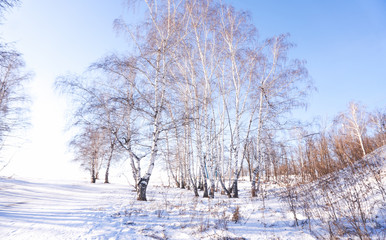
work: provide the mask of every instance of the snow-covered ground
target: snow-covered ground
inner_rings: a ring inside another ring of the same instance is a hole
[[[286,211],[286,206],[277,198],[267,196],[263,202],[262,198],[253,199],[248,196],[246,191],[242,191],[239,199],[232,199],[219,195],[214,199],[195,198],[191,191],[157,186],[148,186],[148,202],[140,202],[135,200],[135,194],[130,186],[115,184],[99,184],[37,181],[29,179],[21,180],[7,179],[1,178],[0,183],[0,239],[221,239],[225,237],[232,239],[312,239],[314,238],[300,227],[294,227],[293,217]],[[232,221],[233,214],[239,206],[239,222]]]
[[[347,239],[386,239],[386,145],[367,155],[362,159],[337,172],[331,173],[319,178],[318,180],[307,184],[300,184],[295,187],[285,189],[283,194],[292,197],[293,213],[307,216],[307,221],[302,223],[308,224],[310,230],[316,236],[320,238],[328,238],[332,239],[336,237]],[[285,200],[288,202],[288,196]]]
[[[293,191],[298,192],[297,200],[294,205],[299,226],[295,225],[294,214],[290,209],[287,199],[283,198],[287,192],[286,188],[271,184],[264,185],[257,198],[250,198],[249,193],[249,181],[240,182],[240,198],[231,200],[217,192],[214,199],[194,198],[192,191],[167,187],[154,179],[147,192],[148,202],[137,201],[133,187],[128,184],[111,184],[80,182],[39,180],[31,178],[22,179],[0,178],[0,239],[145,239],[314,239],[318,237],[329,238],[329,234],[325,227],[331,224],[341,224],[347,231],[342,239],[349,235],[355,237],[350,228],[350,214],[331,222],[328,214],[336,203],[342,209],[333,209],[337,215],[346,213],[345,208],[351,209],[350,202],[339,199],[343,190],[339,194],[327,195],[333,197],[330,205],[318,205],[326,196],[326,192],[318,194],[319,189],[311,194],[303,193],[323,182],[304,185]],[[381,187],[385,188],[385,172],[386,147],[379,155],[376,172],[380,177],[378,182],[372,181],[373,175],[367,173],[361,176],[368,176],[369,180],[360,183],[370,182],[365,186],[373,186],[373,190],[366,191],[364,203],[371,207],[367,214],[370,230],[375,232],[374,238],[382,239],[386,230],[385,203],[382,198]],[[341,171],[336,177],[343,179],[348,176],[348,171]],[[303,201],[304,195],[315,197],[308,202]],[[311,207],[307,212],[304,204]],[[356,186],[355,180],[351,185]]]

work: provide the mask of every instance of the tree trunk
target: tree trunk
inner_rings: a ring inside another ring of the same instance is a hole
[[[142,201],[147,201],[146,194],[146,192],[149,180],[147,177],[147,179],[145,178],[141,178],[140,182],[137,185],[137,200]]]
[[[112,158],[113,156],[114,148],[115,144],[112,143],[110,146],[110,150],[111,149],[107,165],[105,175],[105,179],[104,183],[108,184],[109,182],[109,171],[111,163]]]
[[[232,198],[238,198],[238,182],[236,178],[233,183],[232,192]]]
[[[198,187],[199,190],[201,191],[205,190],[204,189],[203,185],[204,187],[203,182],[200,176]]]
[[[91,183],[96,183],[95,169],[93,168],[92,167],[91,174]]]
[[[260,178],[260,165],[262,164],[261,157],[261,143],[262,127],[263,123],[262,119],[263,113],[263,93],[261,90],[260,94],[259,103],[258,122],[258,126],[256,140],[256,150],[257,156],[256,154],[257,166],[254,168],[253,173],[251,187],[251,193],[252,197],[256,197],[257,195],[256,191],[258,190],[256,187],[256,179],[259,174],[259,180]]]
[[[195,196],[195,197],[199,197],[198,188],[197,187],[196,180],[195,182],[190,174],[190,178],[191,184],[192,185]]]
[[[106,170],[105,175],[105,179],[104,183],[108,184],[109,182],[109,172],[110,164],[108,164]]]
[[[222,189],[221,194],[225,194],[225,192],[230,199],[231,197],[231,193],[226,187],[223,181],[222,180],[222,176],[219,176],[219,181],[222,187]]]
[[[253,174],[251,186],[251,193],[252,197],[256,197],[260,182],[260,173],[259,175],[260,169],[259,164],[258,162],[258,166],[254,169]],[[256,188],[256,178],[258,178],[258,185]]]
[[[153,128],[154,126],[152,141],[151,153],[150,162],[146,173],[144,177],[140,178],[140,179],[137,186],[137,200],[142,201],[147,201],[146,196],[146,191],[150,178],[151,175],[154,168],[155,160],[157,156],[158,149],[159,131],[159,111],[157,111],[154,117],[154,121]]]
[[[203,189],[204,193],[203,194],[203,198],[209,198],[208,187],[207,180],[205,177],[203,180]]]
[[[257,196],[256,187],[255,189],[255,184],[251,186],[251,195],[252,197],[256,197]]]
[[[95,162],[94,159],[91,165],[91,172],[90,170],[91,176],[91,183],[96,183],[96,179],[97,179],[96,175],[95,166]]]
[[[211,185],[209,194],[210,198],[214,198],[215,189],[215,185],[214,181],[211,181]]]

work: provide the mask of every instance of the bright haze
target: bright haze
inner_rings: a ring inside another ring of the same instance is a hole
[[[0,27],[1,36],[5,42],[13,42],[16,49],[23,54],[27,69],[34,72],[34,77],[28,88],[32,98],[31,117],[31,127],[24,136],[23,144],[8,153],[12,159],[9,166],[0,174],[10,176],[14,175],[47,178],[77,178],[81,174],[78,165],[71,162],[71,156],[67,151],[68,138],[65,133],[66,119],[66,101],[54,89],[54,82],[57,77],[70,73],[77,74],[84,72],[91,63],[112,52],[121,52],[126,50],[128,44],[122,35],[118,36],[113,28],[114,19],[122,17],[134,23],[140,11],[128,11],[123,0],[71,0],[63,1],[41,0],[23,0],[19,6],[12,9],[6,14]],[[349,102],[353,100],[360,102],[372,110],[386,106],[386,2],[381,0],[367,1],[350,0],[338,1],[276,0],[268,1],[248,0],[228,1],[238,9],[249,11],[254,23],[258,29],[260,40],[282,33],[290,33],[290,40],[297,46],[290,51],[290,57],[306,60],[309,73],[318,91],[311,94],[307,111],[296,111],[297,117],[304,120],[310,120],[315,117],[330,118],[345,110]]]

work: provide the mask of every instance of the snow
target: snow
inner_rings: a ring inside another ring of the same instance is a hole
[[[315,239],[300,228],[294,228],[292,216],[286,214],[285,207],[279,198],[255,199],[250,198],[247,191],[242,191],[239,199],[229,199],[225,196],[220,195],[214,199],[195,198],[191,191],[160,186],[149,185],[147,202],[136,201],[136,195],[131,186],[120,184],[90,184],[86,182],[55,181],[48,181],[28,179],[20,180],[0,178],[0,239],[170,239],[216,239],[225,237],[237,239],[269,239],[273,238],[292,239]],[[241,218],[237,223],[231,221],[232,214],[239,205]]]
[[[111,196],[105,186],[101,185],[78,184],[74,183],[46,182],[39,182],[28,180],[1,179],[0,184],[0,193],[1,197],[0,204],[0,239],[80,239],[88,234],[100,222],[99,217],[105,208],[117,202],[115,201],[110,203],[108,200]],[[113,189],[121,193],[127,190],[117,187]]]
[[[126,183],[120,183],[104,184],[100,182],[92,184],[85,181],[41,180],[32,178],[16,179],[2,177],[0,181],[0,239],[136,239],[317,239],[320,234],[328,239],[322,221],[318,226],[318,219],[312,219],[312,232],[309,231],[308,219],[299,208],[296,214],[299,226],[295,225],[294,216],[283,197],[284,187],[274,184],[264,184],[257,198],[251,198],[249,192],[249,181],[240,181],[240,197],[236,199],[230,199],[216,192],[214,199],[195,198],[192,191],[164,186],[162,181],[152,180],[147,192],[148,202],[137,201],[133,187]],[[365,196],[369,199],[366,203],[379,203],[373,210],[377,220],[382,225],[373,227],[379,232],[374,237],[382,238],[381,232],[385,232],[385,205],[379,192],[374,191]],[[386,150],[382,152],[381,165],[376,165],[381,168],[383,186],[385,186],[385,158]],[[320,213],[324,209],[314,205],[312,211]],[[236,209],[239,209],[238,219],[235,218]],[[368,182],[372,182],[371,175],[367,174],[369,178]],[[337,175],[344,176],[345,170]],[[315,184],[301,188],[313,187]],[[333,201],[340,202],[339,198]]]

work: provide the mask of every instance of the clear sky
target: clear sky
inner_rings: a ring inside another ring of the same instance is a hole
[[[21,5],[11,10],[6,14],[0,29],[2,39],[6,42],[14,42],[18,51],[22,53],[28,69],[34,72],[35,76],[29,87],[33,100],[31,112],[32,127],[26,137],[27,141],[16,154],[6,173],[11,175],[12,171],[19,175],[25,175],[55,177],[64,177],[73,171],[77,171],[77,166],[69,164],[69,156],[66,152],[66,140],[64,136],[65,118],[65,101],[54,92],[53,85],[56,77],[68,73],[81,73],[93,62],[112,51],[118,52],[123,50],[128,46],[122,36],[118,36],[113,29],[113,20],[122,16],[133,21],[137,18],[132,11],[125,11],[124,0],[22,0]],[[291,33],[290,40],[297,45],[291,52],[291,56],[306,60],[309,73],[318,89],[309,99],[308,111],[299,116],[306,119],[318,116],[331,118],[339,112],[344,111],[351,100],[359,101],[370,109],[386,107],[386,1],[382,0],[263,0],[227,0],[240,9],[249,11],[262,39],[283,33]],[[40,171],[33,171],[34,168],[46,169],[42,176]]]
[[[358,101],[367,106],[371,110],[378,107],[386,107],[386,0],[293,0],[289,1],[283,0],[263,1],[257,0],[234,0],[238,7],[250,11],[253,19],[262,37],[268,37],[273,35],[287,32],[291,34],[291,39],[297,46],[292,52],[293,56],[307,61],[307,67],[318,91],[310,98],[307,116],[333,117],[339,112],[345,110],[349,102],[353,100]]]

